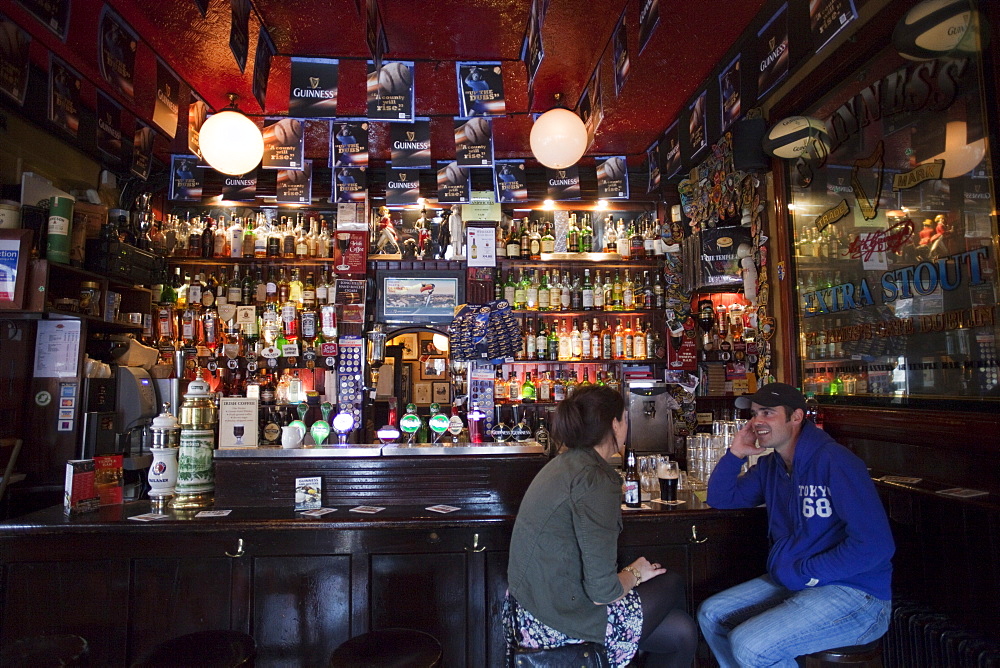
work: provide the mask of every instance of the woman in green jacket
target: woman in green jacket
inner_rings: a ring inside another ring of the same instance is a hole
[[[537,473],[522,501],[513,530],[508,569],[509,592],[504,616],[508,641],[529,648],[548,648],[591,640],[605,645],[612,665],[625,666],[639,648],[647,653],[646,666],[690,667],[697,647],[697,626],[686,612],[683,578],[642,557],[617,571],[617,541],[621,528],[621,476],[608,461],[621,454],[628,428],[624,402],[620,394],[604,386],[586,386],[559,404],[553,421],[552,437],[567,448]]]

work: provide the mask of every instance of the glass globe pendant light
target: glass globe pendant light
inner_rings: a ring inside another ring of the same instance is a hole
[[[230,106],[208,118],[201,128],[199,142],[203,157],[213,169],[219,172],[230,175],[242,175],[254,169],[261,161],[264,150],[264,141],[260,130],[252,120],[238,110],[236,103],[237,95],[229,93]]]
[[[574,112],[561,107],[556,107],[544,113],[536,119],[529,134],[529,144],[534,157],[542,164],[552,169],[564,169],[578,162],[587,149],[588,139],[586,128],[581,118]],[[557,102],[561,95],[556,95]]]

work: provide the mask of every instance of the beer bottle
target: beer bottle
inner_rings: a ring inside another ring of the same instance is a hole
[[[641,508],[640,480],[638,470],[638,461],[634,451],[631,447],[626,447],[624,462],[624,501],[626,506],[630,508]]]

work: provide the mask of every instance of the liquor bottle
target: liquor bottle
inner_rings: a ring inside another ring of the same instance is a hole
[[[552,321],[549,326],[547,341],[547,352],[546,356],[549,361],[555,361],[559,359],[559,339],[556,322]]]
[[[625,228],[623,219],[619,218],[617,223],[615,232],[616,240],[616,250],[623,260],[628,260],[630,257],[630,239]]]
[[[326,258],[331,257],[332,242],[328,222],[323,217],[320,224],[320,231],[316,240],[317,250],[317,257]]]
[[[647,359],[646,335],[641,326],[641,323],[637,318],[635,327],[633,330],[633,357],[636,359]]]
[[[510,403],[519,403],[521,400],[521,384],[516,374],[516,370],[511,370],[509,374],[507,383],[508,387],[508,398]]]
[[[537,329],[535,347],[536,354],[538,360],[548,360],[548,355],[547,334],[545,330],[545,323],[543,320],[539,320],[537,324]]]
[[[563,401],[566,397],[566,386],[563,377],[562,371],[557,371],[555,382],[553,384],[553,401],[558,402]]]
[[[549,281],[549,289],[550,293],[549,298],[549,310],[554,311],[561,310],[561,298],[562,288],[559,279],[559,272],[555,271]]]
[[[578,381],[575,369],[571,369],[567,371],[568,377],[565,382],[566,396],[569,397],[573,395],[576,390],[578,386]]]
[[[589,323],[587,319],[584,319],[581,331],[581,359],[591,359],[593,356],[592,335],[589,327]]]
[[[213,256],[218,258],[230,256],[230,244],[229,231],[225,221],[225,216],[220,215],[214,231],[213,248]]]
[[[545,223],[545,232],[541,238],[541,253],[553,253],[555,248],[555,238],[552,232],[551,224]]]
[[[576,213],[570,215],[566,240],[567,252],[578,252],[579,248],[579,229],[577,226]]]
[[[613,305],[613,301],[614,297],[613,292],[613,279],[610,270],[609,270],[606,276],[602,291],[603,293],[603,311],[609,311],[614,310]]]
[[[546,311],[550,310],[550,297],[549,274],[547,270],[541,273],[538,289],[538,311]]]
[[[632,508],[641,508],[640,478],[638,471],[638,461],[634,451],[630,447],[626,447],[626,451],[624,461],[624,502],[627,507]]]
[[[268,257],[268,243],[269,237],[265,223],[265,219],[262,214],[258,214],[256,225],[253,229],[253,257],[260,259]],[[250,230],[251,226],[248,222],[247,229]]]
[[[623,310],[624,296],[624,286],[620,276],[620,272],[616,270],[614,281],[612,285],[612,293],[611,306],[610,310],[617,311]]]
[[[302,308],[314,310],[317,306],[317,291],[313,272],[309,272],[302,286]]]
[[[540,416],[538,422],[538,426],[534,434],[534,438],[535,442],[542,446],[543,450],[550,458],[556,454],[550,451],[551,443],[550,435],[547,426],[545,416]]]
[[[506,243],[506,253],[508,258],[517,259],[521,259],[521,245],[520,236],[518,232],[516,224],[512,223]]]
[[[295,305],[297,309],[301,309],[304,301],[304,286],[300,276],[300,271],[298,267],[293,267],[292,272],[291,279],[288,284],[288,295],[287,300]],[[279,296],[280,294],[280,286],[279,288]]]
[[[589,311],[594,309],[594,288],[590,276],[590,272],[589,268],[584,270],[584,277],[582,287],[582,297],[581,301],[583,310]]]
[[[243,304],[243,282],[240,278],[240,266],[235,264],[232,277],[227,284],[227,302],[234,305],[239,305]]]
[[[525,325],[523,329],[523,347],[524,355],[523,359],[528,360],[537,360],[536,345],[536,338],[530,322]]]
[[[255,277],[255,298],[254,303],[257,308],[262,308],[265,303],[272,301],[276,301],[277,295],[277,290],[276,281],[273,279],[275,270],[272,266],[269,271],[268,281],[263,280],[262,271],[259,267]]]
[[[572,359],[577,360],[582,359],[582,338],[577,319],[573,319],[573,328],[570,333],[569,337],[570,341],[570,352]]]
[[[558,336],[558,361],[567,361],[571,360],[572,354],[572,349],[569,335],[566,331],[565,327],[566,327],[565,321],[560,322],[560,330]]]
[[[282,258],[282,236],[279,227],[277,223],[270,223],[267,229],[267,252],[266,257],[271,258]]]
[[[610,213],[604,220],[604,251],[607,253],[617,253],[617,237],[613,219]]]
[[[650,278],[648,270],[644,274],[642,290],[643,298],[643,303],[642,308],[648,310],[652,310],[656,308],[655,302],[656,298],[654,287]]]
[[[200,256],[203,258],[212,258],[214,253],[215,244],[214,243],[214,220],[209,216],[205,216],[205,222],[200,237]]]
[[[499,405],[505,403],[509,400],[509,386],[506,380],[504,379],[502,367],[499,367],[496,372],[496,376],[494,382],[494,402]]]
[[[584,214],[583,217],[579,238],[579,251],[588,253],[593,250],[594,231],[590,223],[590,219],[588,214]]]
[[[535,403],[537,395],[535,383],[532,381],[531,372],[525,372],[525,379],[521,386],[521,399],[522,403]]]
[[[601,331],[601,359],[609,360],[614,358],[614,351],[613,330],[611,329],[607,320],[605,320],[603,329]]]
[[[301,260],[309,257],[309,233],[300,220],[295,231],[295,258]]]
[[[592,384],[589,378],[589,367],[585,366],[583,370],[583,377],[580,382],[579,387],[584,387],[589,386]]]
[[[517,282],[514,278],[514,269],[509,269],[507,276],[507,280],[504,286],[504,299],[509,303],[511,308],[515,308]]]
[[[290,284],[287,275],[287,270],[283,267],[282,267],[279,279],[277,285],[276,301],[280,304],[284,304],[289,300]]]
[[[593,296],[593,310],[604,310],[604,290],[601,278],[600,270],[596,270],[595,275],[594,284],[592,288]]]
[[[529,235],[529,260],[541,260],[541,236],[538,231],[537,225],[532,225]]]
[[[285,259],[294,259],[295,255],[296,241],[295,232],[290,219],[285,219],[285,221],[282,232],[281,256]]]
[[[513,308],[516,310],[523,310],[526,308],[527,298],[527,288],[529,283],[524,270],[522,267],[520,275],[520,280],[515,284]]]
[[[569,271],[563,272],[563,277],[561,283],[560,310],[565,311],[570,310],[572,303],[572,291],[573,289]]]
[[[552,401],[552,381],[549,372],[545,372],[540,375],[537,384],[537,401],[545,403]]]
[[[494,251],[497,258],[507,257],[506,248],[506,235],[502,224],[498,224],[495,230],[495,246]]]
[[[623,357],[626,359],[630,359],[634,358],[634,334],[630,323],[627,320],[624,330],[624,342]]]
[[[644,248],[645,242],[642,234],[638,227],[633,223],[630,230],[629,240],[630,252],[630,257],[638,259],[645,256],[645,252]]]
[[[635,293],[634,286],[628,271],[626,270],[624,279],[622,283],[622,295],[621,310],[628,311],[634,310],[635,306]]]
[[[616,324],[613,336],[613,344],[612,355],[613,359],[623,359],[625,356],[625,333],[620,319]]]
[[[538,270],[534,270],[527,284],[526,291],[526,306],[527,310],[536,311],[538,310],[539,294],[540,289],[538,275]]]
[[[200,308],[202,300],[203,283],[201,282],[202,274],[199,273],[190,281],[187,292],[187,304],[189,308],[196,309]]]
[[[662,309],[665,307],[665,288],[661,279],[661,273],[658,269],[655,273],[655,281],[653,285],[654,303],[651,308]]]

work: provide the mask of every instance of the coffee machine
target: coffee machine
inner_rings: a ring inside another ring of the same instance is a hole
[[[113,368],[111,378],[86,378],[84,385],[84,413],[78,457],[84,459],[106,454],[140,454],[143,449],[142,433],[156,414],[158,403],[155,383],[144,369],[137,367],[118,366]]]
[[[632,448],[638,454],[663,454],[676,455],[674,442],[673,418],[674,410],[681,406],[669,391],[669,384],[661,381],[637,380],[628,382],[627,406],[629,419],[629,441]]]

